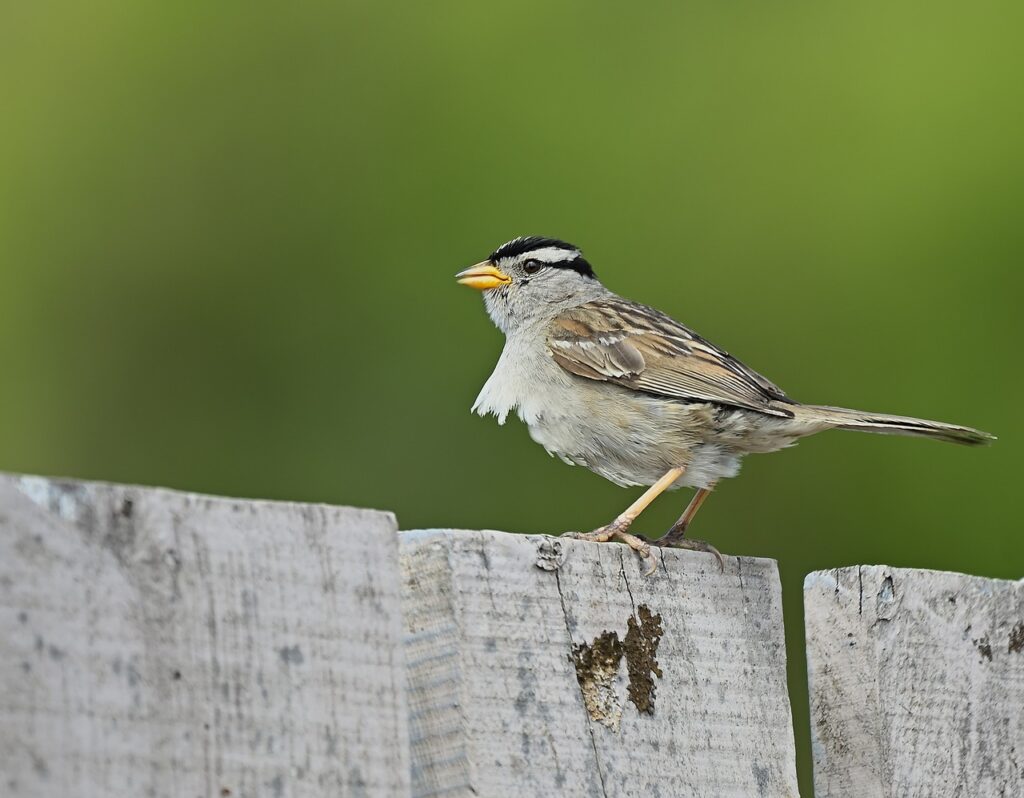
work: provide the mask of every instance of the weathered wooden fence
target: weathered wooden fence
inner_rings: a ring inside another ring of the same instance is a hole
[[[399,533],[389,513],[326,506],[223,499],[152,489],[0,475],[0,794],[15,796],[511,796],[797,796],[778,573],[772,560],[728,557],[724,573],[705,555],[665,550],[658,573],[648,578],[624,547],[495,532],[431,530]],[[805,588],[817,795],[822,796],[1024,795],[1024,584],[873,566],[811,574]]]

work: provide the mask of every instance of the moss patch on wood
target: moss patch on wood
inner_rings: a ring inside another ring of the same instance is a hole
[[[639,605],[636,615],[629,616],[625,638],[621,640],[617,632],[605,631],[589,644],[583,643],[572,647],[572,656],[577,678],[588,713],[592,719],[614,730],[618,729],[622,713],[622,702],[615,688],[615,683],[622,659],[625,657],[628,677],[627,696],[640,713],[654,714],[656,688],[654,677],[663,678],[656,656],[663,631],[660,615],[651,612],[647,605]]]
[[[624,651],[624,647],[616,632],[605,631],[590,644],[585,643],[573,646],[572,655],[578,681],[587,711],[592,719],[614,730],[618,729],[622,711],[621,702],[616,693],[614,683]]]
[[[652,613],[646,605],[640,605],[636,616],[631,616],[628,621],[628,629],[624,643],[629,678],[628,697],[640,712],[653,714],[656,689],[653,677],[663,678],[656,656],[658,647],[663,633],[662,620],[660,615]]]

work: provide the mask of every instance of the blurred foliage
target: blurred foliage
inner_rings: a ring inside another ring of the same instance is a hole
[[[1024,572],[1024,548],[1013,480],[1020,475],[1024,134],[1020,3],[654,3],[638,8],[582,3],[268,3],[4,3],[0,28],[0,469],[163,485],[201,491],[391,508],[405,527],[446,526],[540,532],[590,528],[608,520],[635,495],[548,457],[515,421],[502,429],[467,412],[502,347],[475,294],[454,284],[452,274],[518,233],[554,235],[579,243],[610,288],[674,314],[805,400],[973,423],[1002,437],[991,449],[970,450],[915,440],[832,432],[774,456],[748,458],[743,477],[722,485],[693,530],[725,551],[778,558],[784,581],[803,791],[809,795],[800,589],[806,571],[853,563],[885,563],[1016,578]],[[661,499],[638,526],[649,534],[668,527],[688,497]]]

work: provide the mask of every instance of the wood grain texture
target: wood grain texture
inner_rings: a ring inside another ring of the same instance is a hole
[[[787,690],[779,579],[774,561],[730,557],[722,575],[710,555],[667,550],[657,574],[644,579],[641,564],[627,547],[493,532],[433,530],[401,533],[414,796],[635,796],[673,798],[688,796],[797,796],[793,735]]]
[[[812,574],[805,581],[806,622],[816,794],[818,798],[872,796],[1024,796],[1024,584],[949,573],[865,565]]]
[[[0,475],[0,794],[7,796],[272,796],[407,796],[408,754],[401,638],[396,525],[391,514],[347,508],[223,499],[159,490]]]

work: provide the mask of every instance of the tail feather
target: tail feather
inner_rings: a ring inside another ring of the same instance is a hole
[[[815,420],[830,424],[839,429],[857,430],[875,433],[926,437],[959,444],[974,446],[987,444],[997,439],[993,435],[973,428],[917,418],[867,412],[844,408],[808,405],[800,408]]]

